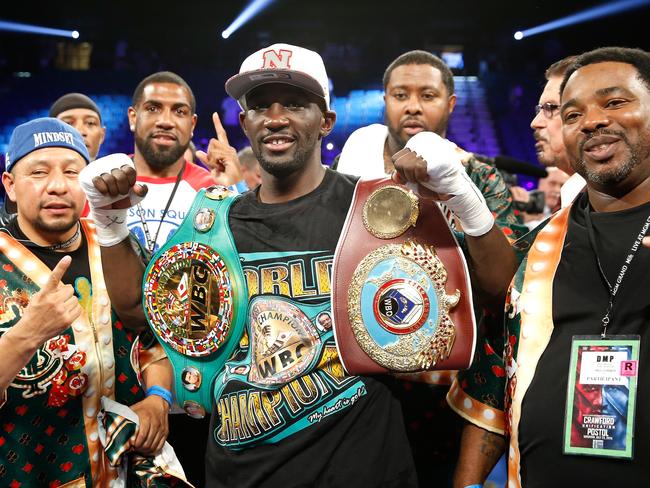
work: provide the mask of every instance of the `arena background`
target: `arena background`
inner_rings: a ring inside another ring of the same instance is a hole
[[[73,0],[65,2],[13,2],[3,7],[0,20],[79,31],[79,39],[0,31],[0,152],[4,151],[13,127],[26,120],[46,113],[50,103],[63,93],[80,90],[99,102],[108,132],[101,154],[132,151],[133,144],[125,116],[135,84],[147,74],[164,69],[175,71],[187,80],[197,96],[199,121],[194,140],[202,148],[213,134],[210,114],[217,109],[223,117],[233,145],[238,149],[247,143],[237,123],[238,106],[223,91],[224,80],[236,72],[245,55],[273,42],[287,42],[311,48],[322,54],[332,83],[332,105],[338,116],[336,127],[323,146],[323,161],[330,163],[354,128],[383,120],[381,78],[386,65],[400,53],[414,48],[432,51],[455,64],[458,105],[451,119],[449,138],[467,149],[490,156],[503,154],[532,163],[536,162],[529,122],[543,83],[543,71],[550,63],[567,55],[605,45],[650,48],[644,27],[650,19],[650,1],[605,2],[585,1],[435,1],[413,0],[409,2],[265,0],[265,7],[225,40],[220,33],[249,5],[249,1],[138,2],[121,0],[98,3]],[[513,32],[549,22],[589,8],[620,4],[637,4],[635,9],[516,40]]]
[[[30,119],[46,115],[50,104],[63,93],[78,91],[88,94],[100,107],[108,131],[100,155],[134,150],[125,115],[134,87],[145,76],[159,70],[174,70],[189,82],[197,98],[198,123],[193,142],[203,150],[214,133],[210,114],[219,110],[233,145],[239,150],[247,142],[237,123],[238,105],[224,93],[225,80],[237,72],[244,57],[258,48],[280,41],[312,48],[322,54],[331,80],[332,106],[338,117],[335,129],[323,145],[323,161],[329,164],[340,151],[348,135],[356,128],[383,120],[382,75],[389,62],[408,49],[424,49],[443,57],[454,69],[458,99],[447,136],[465,149],[489,156],[505,155],[537,165],[529,122],[544,83],[543,72],[548,65],[562,57],[609,44],[650,49],[650,41],[645,28],[650,22],[650,0],[598,1],[571,0],[501,1],[486,2],[481,0],[385,2],[366,0],[331,0],[327,2],[300,0],[256,0],[263,8],[225,40],[221,34],[253,0],[220,1],[150,2],[127,1],[97,2],[70,0],[63,2],[5,2],[0,13],[0,27],[8,21],[80,32],[78,39],[0,30],[0,152],[4,155],[13,127]],[[630,9],[516,40],[512,34],[584,11],[619,7]],[[493,475],[493,486],[503,486],[505,471],[502,464]],[[519,176],[524,187],[535,187],[535,179]]]

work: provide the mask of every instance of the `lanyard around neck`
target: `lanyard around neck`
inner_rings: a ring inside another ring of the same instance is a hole
[[[601,320],[603,329],[601,335],[602,339],[606,337],[607,327],[613,319],[613,310],[615,298],[638,250],[642,246],[641,242],[645,236],[650,225],[650,214],[642,225],[639,233],[635,238],[630,250],[626,256],[614,284],[610,283],[604,272],[599,256],[596,244],[595,234],[592,222],[589,202],[584,209],[584,214],[590,245],[595,256],[600,275],[609,292],[609,299],[607,308],[605,314]]]
[[[154,250],[162,224],[172,202],[183,175],[186,165],[186,161],[183,161],[183,164],[176,178],[174,186],[163,211],[156,231],[155,237],[152,239],[144,214],[144,210],[140,203],[137,204],[137,212],[140,218],[145,236],[147,249],[153,254]]]

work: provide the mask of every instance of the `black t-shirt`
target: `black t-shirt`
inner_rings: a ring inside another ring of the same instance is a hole
[[[606,311],[609,294],[597,268],[596,257],[590,245],[585,224],[584,210],[589,201],[583,193],[571,210],[568,230],[553,287],[553,313],[554,329],[549,343],[541,357],[532,382],[523,400],[519,434],[522,484],[525,488],[542,487],[623,486],[631,488],[650,486],[650,417],[647,412],[650,407],[650,374],[646,374],[650,363],[650,250],[640,247],[626,274],[615,300],[613,321],[608,328],[608,334],[637,334],[641,336],[636,413],[636,424],[634,428],[634,457],[632,461],[562,454],[562,445],[571,340],[573,335],[598,335],[601,331],[601,320]],[[650,214],[650,203],[629,210],[607,213],[591,212],[600,261],[609,282],[614,283],[641,227]]]
[[[59,252],[37,246],[29,240],[18,226],[17,219],[14,217],[9,219],[5,226],[8,232],[17,240],[28,248],[31,253],[32,253],[49,268],[52,270],[65,255],[71,255],[72,261],[61,281],[66,284],[74,285],[76,279],[81,277],[90,280],[91,275],[88,258],[88,248],[86,239],[84,233],[80,231],[80,238],[83,242],[76,250],[68,252]],[[78,292],[74,289],[79,299]]]
[[[310,194],[283,204],[262,204],[255,191],[244,194],[231,208],[230,223],[246,276],[251,297],[249,317],[254,317],[255,303],[263,309],[266,303],[281,296],[286,299],[278,316],[259,325],[261,319],[247,320],[247,334],[217,380],[217,385],[222,385],[212,416],[206,459],[206,486],[243,488],[264,486],[291,487],[405,487],[418,485],[398,402],[381,379],[345,376],[337,353],[331,328],[330,280],[333,255],[354,192],[355,178],[327,170],[323,182]]]

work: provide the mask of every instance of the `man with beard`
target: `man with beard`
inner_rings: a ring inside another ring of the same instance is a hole
[[[127,330],[114,312],[106,291],[94,224],[79,217],[86,203],[77,177],[90,158],[82,137],[72,126],[53,118],[39,118],[21,125],[14,130],[8,146],[5,172],[2,178],[8,197],[17,204],[17,213],[0,230],[0,264],[3,270],[0,285],[0,421],[5,427],[0,444],[0,483],[4,486],[110,486],[119,473],[111,466],[97,435],[102,396],[130,406],[141,421],[133,443],[140,452],[151,454],[162,448],[167,432],[167,413],[171,404],[171,395],[159,392],[171,389],[172,375],[170,364],[151,351],[138,353],[136,336]],[[140,371],[134,371],[130,359],[139,357]],[[137,376],[144,375],[145,394]]]
[[[625,368],[620,356],[605,381],[589,362],[583,348],[595,354],[614,350],[616,339],[629,341],[631,351],[622,358],[636,361],[641,369],[650,359],[650,299],[646,291],[650,286],[650,251],[646,235],[650,224],[650,53],[636,49],[608,47],[580,54],[568,68],[558,88],[564,146],[573,169],[586,180],[587,190],[515,245],[522,259],[506,300],[506,347],[503,359],[493,353],[481,355],[475,373],[490,379],[482,384],[479,398],[496,397],[505,390],[505,412],[490,408],[459,390],[455,394],[462,415],[482,427],[489,416],[495,429],[509,434],[508,465],[509,486],[539,487],[554,486],[596,486],[606,480],[623,480],[626,487],[647,487],[650,456],[650,418],[645,413],[650,402],[650,377],[644,374],[624,376]],[[486,432],[482,441],[464,443],[463,461],[456,480],[457,486],[482,482],[490,466],[482,470],[487,458],[498,458],[498,444]],[[501,383],[488,375],[496,369],[502,373]],[[590,345],[578,342],[589,335]]]
[[[456,105],[453,74],[449,67],[438,57],[426,51],[415,50],[404,53],[390,63],[383,76],[386,125],[376,124],[361,128],[352,133],[344,145],[337,166],[338,171],[367,178],[385,177],[395,170],[391,157],[404,147],[414,135],[424,131],[433,132],[445,138],[449,119]],[[479,161],[472,153],[465,153],[462,163],[473,182],[481,191],[489,207],[496,217],[497,223],[508,237],[515,239],[528,231],[514,213],[510,194],[500,174],[494,167]]]
[[[394,171],[393,155],[402,149],[413,136],[424,131],[430,131],[446,138],[448,122],[456,104],[453,74],[449,67],[438,57],[425,51],[417,50],[404,53],[390,63],[383,77],[386,125],[375,124],[358,129],[349,138],[343,148],[337,168],[341,172],[371,178],[384,177]],[[445,399],[448,387],[454,378],[453,372],[437,372],[432,374],[412,376],[415,382],[406,382],[401,386],[404,390],[401,396],[409,436],[416,460],[419,478],[423,484],[436,484],[443,478],[447,483],[451,480],[462,425],[459,419],[447,406]],[[494,167],[479,161],[472,153],[465,153],[462,163],[466,172],[483,195],[499,226],[507,236],[514,240],[529,230],[514,213],[510,193],[500,173]]]
[[[217,137],[209,142],[210,161],[204,152],[196,150],[196,157],[212,169],[212,173],[185,158],[185,153],[190,145],[197,119],[195,97],[189,85],[175,73],[165,71],[152,74],[141,81],[134,91],[132,105],[128,110],[130,129],[134,133],[135,147],[133,159],[140,184],[146,185],[148,191],[144,199],[128,211],[127,224],[130,231],[149,252],[153,253],[168,240],[182,222],[197,192],[201,189],[218,183],[226,186],[237,183],[241,178],[236,152],[228,143],[227,137],[217,114],[212,114]],[[173,415],[170,419],[170,442],[176,447],[179,458],[190,481],[199,486],[203,486],[203,455],[205,451],[205,439],[208,426],[207,420],[190,419],[183,415]]]
[[[153,254],[174,233],[185,217],[191,203],[199,190],[219,182],[226,185],[237,182],[237,173],[232,180],[226,178],[226,173],[215,170],[212,174],[204,168],[185,159],[185,152],[189,148],[197,118],[195,97],[189,85],[178,74],[164,71],[147,76],[136,87],[128,113],[130,128],[134,134],[135,150],[132,158],[138,173],[138,182],[149,188],[146,197],[127,212],[127,223],[129,230],[144,248]],[[208,426],[207,420],[188,419],[185,415],[171,415],[170,420],[170,442],[174,445],[189,480],[198,486],[203,485],[203,469],[202,460],[205,449],[205,438]],[[235,151],[229,146],[216,112],[213,116],[218,138],[210,141],[211,148],[218,151],[222,161],[228,159],[228,171],[239,171]],[[197,150],[196,156],[208,165],[205,154]],[[219,162],[217,157],[211,167],[216,166]]]
[[[128,110],[128,120],[135,139],[135,149],[133,160],[138,172],[138,181],[149,188],[146,198],[128,212],[127,220],[129,229],[149,252],[155,252],[180,225],[192,200],[199,189],[218,183],[228,185],[236,183],[241,179],[236,153],[229,145],[217,114],[212,114],[218,138],[210,141],[211,150],[218,152],[218,157],[211,163],[207,161],[205,152],[197,151],[197,157],[213,169],[212,173],[193,163],[185,160],[184,153],[188,149],[197,120],[195,97],[189,85],[175,73],[165,71],[155,73],[142,80],[135,89],[131,106]]]
[[[330,273],[334,253],[355,189],[356,178],[324,168],[320,156],[322,139],[330,133],[336,117],[329,107],[328,79],[321,57],[315,52],[286,44],[275,44],[250,55],[226,85],[226,91],[241,104],[240,123],[261,166],[262,185],[235,200],[218,189],[197,198],[195,215],[189,215],[183,230],[201,213],[219,206],[214,220],[226,218],[229,226],[215,225],[205,232],[193,232],[194,242],[218,247],[225,256],[224,246],[235,245],[248,287],[245,296],[245,336],[233,338],[237,347],[217,374],[206,468],[206,487],[301,486],[416,486],[417,482],[399,405],[382,378],[348,376],[342,368],[331,329],[314,324],[320,313],[332,313]],[[514,270],[514,257],[504,236],[494,224],[493,216],[464,172],[454,145],[430,132],[409,140],[413,151],[404,148],[397,166],[432,147],[439,159],[433,159],[432,173],[418,176],[433,191],[456,195],[447,202],[463,224],[472,257],[476,285],[497,295],[505,292],[507,278]],[[125,203],[130,204],[143,194],[127,159],[104,166],[90,166],[81,179],[91,199],[92,213],[98,215],[98,226],[110,233],[120,230],[114,223]],[[137,308],[142,302],[141,276],[132,248],[124,241],[102,249],[104,259],[116,263],[108,287],[126,309]]]

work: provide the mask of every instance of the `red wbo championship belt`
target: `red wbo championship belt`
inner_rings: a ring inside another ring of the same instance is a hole
[[[476,323],[473,311],[471,287],[466,261],[460,247],[435,201],[421,198],[404,186],[395,184],[388,178],[359,181],[337,247],[334,260],[332,300],[335,338],[341,361],[349,374],[367,374],[465,369],[472,363],[476,339]]]

